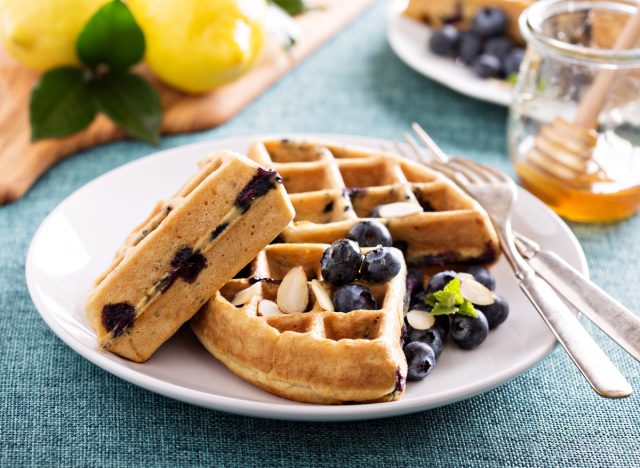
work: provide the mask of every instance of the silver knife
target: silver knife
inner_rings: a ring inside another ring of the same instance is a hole
[[[592,282],[586,278],[555,253],[547,250],[542,250],[537,243],[517,233],[515,242],[519,252],[536,272],[552,286],[562,296],[578,310],[583,312],[587,317],[637,360],[640,361],[640,318]]]

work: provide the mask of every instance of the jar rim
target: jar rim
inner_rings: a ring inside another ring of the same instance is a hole
[[[604,49],[573,44],[551,37],[543,31],[543,24],[549,19],[561,13],[598,10],[609,11],[626,14],[630,16],[636,12],[640,6],[635,0],[584,0],[580,1],[568,0],[547,0],[537,2],[527,8],[519,18],[519,24],[521,32],[527,43],[566,60],[579,64],[586,64],[600,68],[614,69],[623,68],[634,68],[640,66],[640,48],[625,49],[621,50]]]

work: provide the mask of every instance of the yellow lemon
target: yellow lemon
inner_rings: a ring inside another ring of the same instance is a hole
[[[40,71],[63,65],[70,65],[79,63],[76,52],[76,39],[89,18],[108,0],[0,0],[0,37],[8,53],[25,66]]]
[[[148,65],[157,76],[170,85],[183,91],[195,93],[207,91],[236,79],[248,70],[259,55],[265,40],[264,20],[267,6],[264,0],[128,0],[128,5],[145,35],[146,45],[145,59]]]

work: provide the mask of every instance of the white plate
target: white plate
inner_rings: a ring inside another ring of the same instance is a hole
[[[244,152],[248,147],[251,138],[245,137],[196,144],[167,150],[117,168],[84,186],[68,197],[45,219],[32,240],[26,261],[26,277],[32,299],[46,323],[65,343],[94,364],[134,384],[172,398],[214,409],[253,416],[297,420],[351,420],[384,417],[419,411],[455,402],[489,390],[515,377],[539,361],[554,348],[555,339],[520,291],[503,257],[493,268],[499,293],[507,297],[511,307],[510,317],[476,351],[466,352],[449,345],[431,375],[422,382],[409,384],[402,401],[361,405],[329,406],[296,403],[270,395],[235,376],[205,351],[186,328],[164,345],[147,363],[139,364],[128,361],[100,349],[84,315],[84,305],[91,283],[109,264],[113,254],[131,228],[143,220],[157,200],[169,196],[196,170],[196,162],[209,152],[220,149],[230,149]],[[578,242],[564,223],[533,196],[521,190],[514,217],[514,227],[548,248],[553,249],[578,270],[587,273],[587,263]],[[323,134],[323,138],[369,147],[381,147],[389,142],[367,138]]]
[[[431,29],[424,24],[402,15],[406,2],[397,0],[392,2],[388,15],[387,34],[390,45],[398,57],[413,69],[426,76],[458,92],[477,99],[504,106],[509,106],[513,96],[513,89],[511,85],[500,80],[479,78],[466,66],[457,62],[453,59],[436,55],[431,52],[428,46],[428,42],[431,35]]]

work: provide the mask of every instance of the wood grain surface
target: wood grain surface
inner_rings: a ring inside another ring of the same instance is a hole
[[[150,76],[147,70],[141,69],[151,80],[160,95],[164,111],[162,126],[162,134],[185,133],[212,128],[227,121],[278,79],[331,37],[372,3],[372,0],[323,0],[322,6],[296,18],[301,30],[301,35],[295,46],[288,52],[278,48],[269,48],[259,63],[247,75],[228,85],[203,95],[188,95],[172,89]],[[103,115],[99,115],[86,130],[68,137],[31,142],[28,109],[28,105],[31,89],[38,78],[37,74],[21,66],[0,49],[0,204],[5,204],[20,198],[44,172],[57,162],[79,150],[127,137]]]

